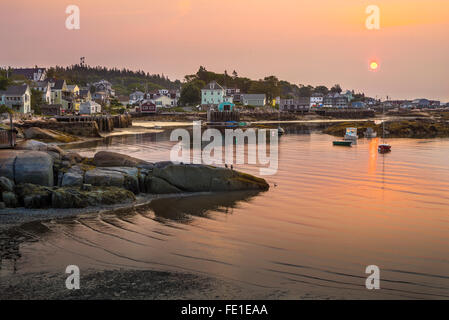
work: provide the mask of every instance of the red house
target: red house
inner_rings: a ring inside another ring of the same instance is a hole
[[[156,105],[154,103],[150,102],[145,102],[141,104],[140,111],[142,113],[156,113]]]

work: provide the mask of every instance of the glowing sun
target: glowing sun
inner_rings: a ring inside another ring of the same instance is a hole
[[[370,61],[370,69],[373,71],[377,70],[379,66],[379,65],[376,61],[372,61],[371,63]]]

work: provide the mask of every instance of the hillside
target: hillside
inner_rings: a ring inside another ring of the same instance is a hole
[[[178,80],[172,81],[167,77],[163,75],[146,73],[143,71],[134,71],[126,69],[108,68],[99,66],[95,67],[88,66],[72,65],[73,66],[63,67],[58,66],[52,67],[47,70],[47,76],[50,78],[65,79],[68,84],[77,84],[81,86],[104,79],[112,83],[117,95],[128,95],[136,90],[145,91],[145,87],[147,84],[148,90],[163,89],[161,88],[172,89],[179,89],[182,83]]]

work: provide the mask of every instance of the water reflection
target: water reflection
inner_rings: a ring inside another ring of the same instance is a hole
[[[179,198],[171,199],[159,199],[152,201],[149,207],[154,213],[157,218],[161,218],[173,220],[179,222],[187,223],[193,220],[193,216],[206,218],[210,218],[210,214],[212,211],[227,214],[232,214],[234,208],[241,202],[248,202],[260,192],[255,191],[245,191],[239,192],[221,193]]]

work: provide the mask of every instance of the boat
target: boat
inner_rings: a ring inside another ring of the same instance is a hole
[[[372,138],[376,138],[377,136],[377,132],[372,129],[374,128],[367,128],[364,134],[365,138],[371,139]]]
[[[378,147],[378,152],[381,153],[386,153],[391,152],[391,145],[387,144],[380,144]]]
[[[352,144],[353,142],[348,140],[344,141],[346,140],[340,140],[336,141],[333,141],[333,145],[336,146],[350,146],[348,147],[352,146]]]
[[[385,141],[385,120],[383,120],[382,141],[382,145],[381,143],[378,147],[378,152],[382,154],[383,154],[391,152],[391,145],[387,144]],[[383,108],[383,115],[385,110]]]
[[[279,127],[278,128],[278,135],[280,136],[284,134],[285,132],[285,130],[283,128]]]
[[[346,128],[346,132],[344,138],[345,141],[356,141],[358,139],[357,132],[357,128]]]

